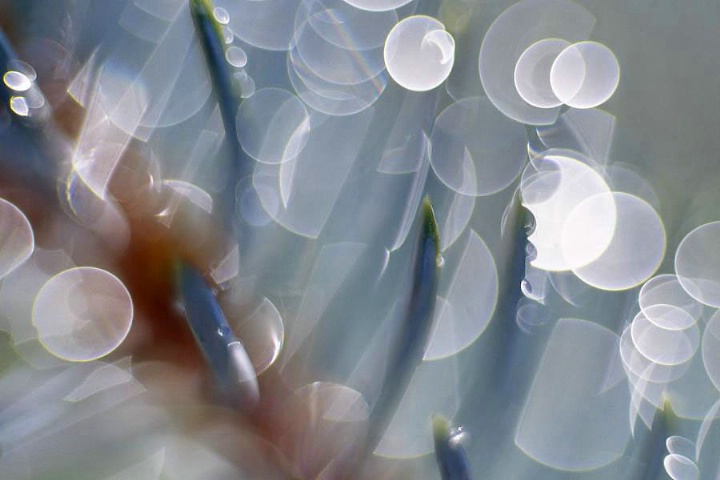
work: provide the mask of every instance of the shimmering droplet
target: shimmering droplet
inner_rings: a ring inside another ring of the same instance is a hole
[[[230,17],[228,11],[221,7],[215,7],[213,10],[213,15],[216,21],[221,24],[225,25],[229,23]]]
[[[6,72],[3,78],[4,83],[11,89],[18,92],[23,92],[28,90],[32,87],[32,82],[28,76],[23,73],[16,71],[11,70],[11,71]]]
[[[237,68],[243,68],[247,63],[247,57],[246,53],[242,48],[235,46],[230,46],[226,51],[225,56],[227,61],[233,66]]]
[[[613,52],[604,45],[597,42],[586,41],[570,45],[557,56],[550,71],[550,81],[553,93],[564,103],[574,108],[593,108],[607,101],[614,93],[618,86],[620,75],[619,63]]]
[[[224,43],[229,44],[233,42],[234,38],[234,34],[232,30],[229,26],[223,26],[221,29]]]
[[[444,25],[437,20],[426,16],[413,16],[402,20],[389,32],[385,45],[384,54],[385,64],[388,72],[395,81],[406,89],[414,91],[425,91],[430,90],[438,86],[448,78],[454,64],[455,43],[451,34],[446,31]]]
[[[25,97],[17,96],[13,96],[10,100],[10,107],[13,112],[18,115],[25,117],[29,115],[29,110],[30,110],[29,106]]]

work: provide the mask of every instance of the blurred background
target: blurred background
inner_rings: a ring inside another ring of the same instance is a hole
[[[720,341],[720,192],[717,187],[720,113],[720,6],[715,2],[539,0],[505,1],[454,0],[0,0],[2,82],[0,133],[0,479],[442,478],[433,438],[432,415],[441,414],[457,427],[445,441],[466,454],[468,479],[719,479]],[[439,233],[438,283],[427,313],[430,331],[417,359],[398,354],[413,335],[406,321],[417,300],[413,285],[426,279],[415,267],[424,237],[419,211],[424,197],[431,199]],[[230,357],[242,375],[242,401],[227,401],[214,359],[232,343]],[[212,305],[193,324],[192,295],[178,286],[178,262],[191,265],[202,280],[194,290]]]

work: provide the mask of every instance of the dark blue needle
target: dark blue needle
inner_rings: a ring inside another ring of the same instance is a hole
[[[180,298],[191,330],[215,378],[220,392],[224,398],[233,405],[246,410],[253,408],[259,398],[259,389],[255,371],[242,343],[238,340],[229,325],[212,291],[198,270],[182,261],[178,266],[178,278]]]
[[[460,440],[463,433],[461,429],[453,429],[447,420],[436,414],[433,418],[433,431],[436,460],[441,474],[442,480],[470,480],[469,468],[466,454]]]

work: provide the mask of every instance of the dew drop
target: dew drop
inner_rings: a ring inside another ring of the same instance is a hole
[[[230,18],[228,11],[221,7],[215,7],[213,10],[213,15],[216,21],[223,25],[228,25]]]
[[[13,96],[10,100],[10,107],[13,112],[18,115],[25,117],[29,115],[29,106],[25,97]]]
[[[3,78],[4,83],[11,89],[18,92],[23,92],[29,90],[32,85],[31,79],[23,73],[16,71],[10,71],[6,72]]]
[[[227,49],[225,54],[226,60],[233,66],[237,68],[243,68],[247,63],[247,57],[246,52],[241,48],[236,46],[232,46]]]

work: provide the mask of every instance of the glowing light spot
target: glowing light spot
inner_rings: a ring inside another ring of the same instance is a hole
[[[611,291],[628,289],[639,285],[648,279],[658,268],[665,254],[666,238],[664,226],[657,212],[645,201],[633,195],[614,192],[597,197],[596,202],[612,197],[617,209],[617,221],[611,242],[601,256],[587,266],[573,269],[574,273],[583,281],[597,288]]]
[[[560,106],[562,103],[553,92],[550,82],[550,70],[555,59],[570,43],[561,39],[544,39],[533,44],[524,51],[517,61],[514,72],[514,81],[518,94],[531,105],[540,108],[550,108]]]
[[[221,24],[224,25],[228,24],[230,17],[228,11],[221,7],[215,7],[213,10],[213,15],[216,21]]]
[[[605,180],[589,165],[589,161],[575,152],[560,150],[550,150],[529,164],[523,173],[520,187],[524,206],[530,210],[535,219],[535,228],[528,236],[538,255],[530,262],[533,267],[550,271],[564,271],[580,267],[596,260],[609,246],[616,223],[616,205]],[[597,218],[593,215],[597,213],[602,213]]]
[[[720,391],[720,313],[716,312],[711,318],[707,325],[703,334],[702,343],[702,356],[705,369],[709,377],[716,389]]]
[[[453,37],[445,29],[444,25],[434,18],[423,16],[413,16],[402,20],[391,30],[385,42],[384,55],[385,64],[389,74],[396,82],[406,89],[414,91],[428,91],[438,86],[446,80],[452,69],[454,62],[455,43]]]
[[[225,54],[227,62],[233,66],[237,68],[243,68],[247,63],[247,55],[245,51],[241,48],[236,46],[232,46],[227,49]]]
[[[593,27],[595,19],[587,9],[570,0],[524,0],[514,4],[497,17],[488,30],[481,44],[478,60],[480,81],[487,97],[503,114],[516,121],[531,125],[550,125],[555,123],[561,107],[547,108],[539,108],[530,104],[520,96],[513,80],[515,70],[519,57],[534,43],[549,38],[564,39],[571,43],[586,40]]]
[[[693,321],[688,328],[680,330],[676,327],[672,329],[664,328],[651,320],[641,311],[634,319],[631,326],[631,335],[634,345],[640,353],[653,362],[660,365],[678,365],[689,361],[696,351],[699,345],[700,337],[699,330]],[[661,315],[655,315],[655,311],[659,309],[665,316],[665,325],[672,321],[681,325],[686,322],[681,318],[690,316],[679,308],[662,305],[657,305],[646,309],[657,318]],[[668,309],[674,309],[675,316],[681,320],[668,320]]]
[[[27,101],[26,97],[17,96],[13,96],[10,100],[10,109],[17,115],[25,117],[29,115],[30,108]]]
[[[471,230],[464,250],[452,277],[444,299],[440,296],[436,305],[434,327],[424,357],[425,361],[451,356],[470,346],[483,333],[494,313],[497,300],[498,284],[497,271],[492,254],[480,236]]]
[[[26,91],[30,89],[32,85],[32,81],[28,76],[23,73],[16,71],[11,70],[11,71],[6,72],[3,78],[4,83],[11,89],[18,92],[22,92]]]

